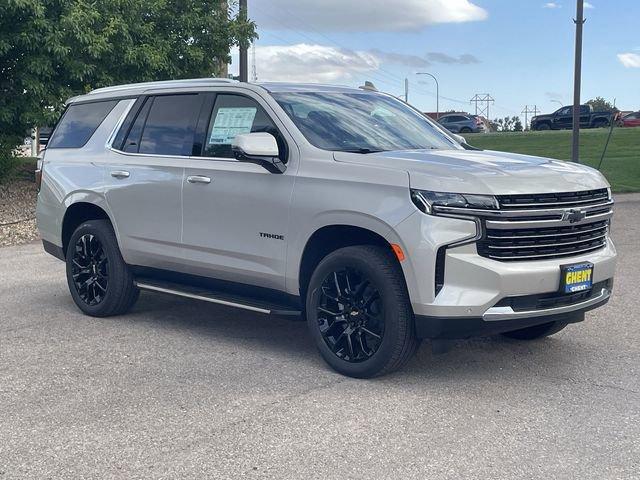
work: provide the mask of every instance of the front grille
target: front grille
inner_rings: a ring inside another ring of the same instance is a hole
[[[506,195],[496,196],[502,209],[529,209],[552,208],[560,207],[563,208],[584,207],[589,205],[598,204],[608,200],[609,196],[608,188],[578,192],[554,193],[530,195]]]
[[[598,250],[605,247],[613,204],[606,189],[578,192],[531,195],[511,195],[497,196],[500,207],[496,212],[488,212],[482,216],[485,229],[483,237],[477,243],[478,255],[502,261],[542,260],[575,256]]]

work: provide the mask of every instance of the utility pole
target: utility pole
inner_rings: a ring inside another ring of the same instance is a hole
[[[408,103],[409,84],[408,78],[405,78],[404,83],[404,87],[405,95],[404,93],[405,98],[405,102]]]
[[[580,124],[580,104],[582,53],[582,42],[584,18],[584,0],[577,0],[577,8],[576,19],[573,20],[576,25],[575,54],[574,87],[573,114],[573,132],[572,155],[572,161],[579,163],[579,146]]]
[[[494,102],[494,100],[491,95],[487,93],[488,94],[475,94],[474,96],[470,101],[471,103],[475,103],[475,114],[485,117],[488,120],[490,120],[490,104]]]
[[[539,110],[538,110],[536,105],[535,104],[532,108],[528,105],[526,105],[524,109],[521,113],[525,116],[525,120],[524,129],[527,130],[528,120],[528,114],[533,114],[534,117],[538,114]]]
[[[248,82],[248,43],[244,40],[240,42],[239,49],[239,80],[242,82]],[[239,0],[239,16],[242,21],[246,21],[248,17],[247,10],[247,0]]]
[[[436,119],[440,118],[439,117],[439,84],[437,79],[433,74],[426,72],[417,72],[416,75],[427,75],[433,78],[435,82],[436,86]]]

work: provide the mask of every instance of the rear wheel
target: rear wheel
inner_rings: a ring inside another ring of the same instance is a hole
[[[550,336],[562,330],[567,326],[567,322],[561,322],[555,321],[522,329],[504,333],[502,335],[509,338],[520,340],[533,340]]]
[[[115,235],[109,221],[105,220],[90,220],[80,225],[71,236],[66,253],[66,269],[68,285],[73,299],[77,306],[86,314],[98,317],[103,317],[121,314],[129,310],[137,300],[139,292],[135,285],[131,271],[122,258]]]
[[[312,336],[325,361],[339,373],[358,378],[368,378],[388,373],[401,367],[410,359],[419,345],[419,340],[415,337],[413,315],[402,273],[397,261],[384,248],[373,246],[353,246],[336,250],[323,259],[313,273],[308,290],[306,306],[308,325]]]
[[[605,120],[599,120],[594,123],[594,128],[605,128],[609,126],[609,122]]]
[[[473,130],[467,127],[463,127],[462,129],[461,127],[460,133],[467,134],[467,133],[471,133],[472,131]]]

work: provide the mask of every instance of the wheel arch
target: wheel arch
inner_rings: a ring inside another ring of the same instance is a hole
[[[315,269],[322,259],[335,250],[349,246],[360,245],[376,245],[387,249],[400,264],[393,250],[392,243],[388,239],[388,233],[383,231],[376,231],[368,227],[344,223],[337,223],[322,226],[316,229],[306,240],[297,269],[297,289],[300,296],[304,299],[309,282]]]
[[[69,204],[66,209],[62,220],[61,237],[63,253],[66,257],[68,243],[73,233],[80,224],[89,220],[102,219],[108,220],[113,226],[113,222],[105,209],[101,206],[84,199]]]

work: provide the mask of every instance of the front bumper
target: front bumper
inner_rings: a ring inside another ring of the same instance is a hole
[[[616,250],[611,240],[607,239],[605,246],[599,250],[562,258],[515,261],[500,261],[479,255],[474,239],[477,233],[476,225],[473,221],[416,214],[395,227],[407,252],[406,260],[401,263],[405,276],[413,310],[416,317],[416,330],[420,336],[430,338],[460,338],[504,332],[548,322],[554,319],[570,322],[583,320],[584,312],[605,304],[611,294],[616,261]],[[594,264],[592,296],[571,298],[559,294],[561,277],[561,265],[588,262]],[[471,243],[451,247],[455,242]],[[439,251],[444,253],[441,259],[436,257]],[[438,272],[437,264],[445,266]]]
[[[599,307],[607,303],[611,295],[611,283],[606,281],[607,285],[596,289],[588,299],[571,304],[557,307],[526,310],[515,310],[511,307],[492,307],[481,317],[457,317],[451,318],[416,315],[415,320],[416,335],[420,338],[441,339],[464,339],[473,337],[493,335],[517,330],[555,321],[570,323],[576,323],[584,320],[585,312]]]

